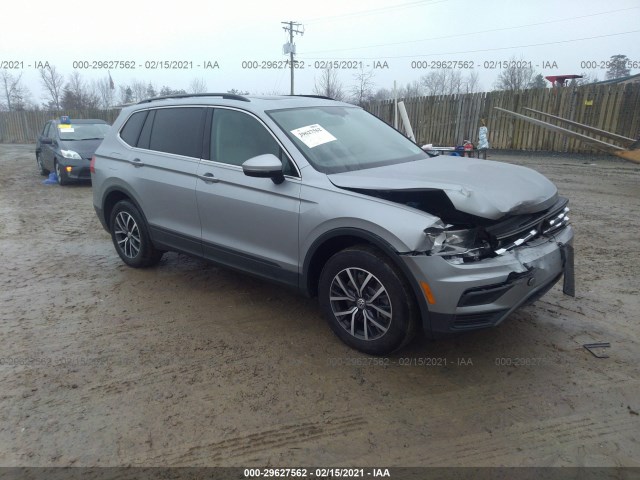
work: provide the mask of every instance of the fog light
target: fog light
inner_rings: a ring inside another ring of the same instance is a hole
[[[72,167],[70,166],[66,166],[65,168],[68,173],[70,173],[72,171]]]

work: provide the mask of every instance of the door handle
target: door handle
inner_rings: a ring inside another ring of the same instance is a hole
[[[207,183],[215,183],[219,182],[219,178],[218,180],[212,173],[208,172],[202,175],[198,175],[198,179],[199,178]]]
[[[144,164],[139,158],[135,158],[133,159],[128,162],[136,167],[140,167],[144,166]]]

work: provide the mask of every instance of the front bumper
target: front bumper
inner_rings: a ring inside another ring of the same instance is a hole
[[[537,300],[543,295],[565,274],[565,292],[572,294],[573,284],[573,231],[570,225],[550,236],[539,238],[496,257],[465,264],[453,264],[438,256],[414,255],[401,256],[417,283],[426,282],[431,290],[434,302],[427,305],[428,314],[423,316],[424,329],[433,336],[494,326],[500,323],[519,307]]]
[[[75,180],[80,181],[91,180],[90,165],[90,159],[83,158],[81,159],[73,159],[61,158],[57,161],[59,161],[61,169],[64,170],[65,176],[67,178],[70,180]],[[66,169],[67,165],[71,167],[71,172],[67,172]]]

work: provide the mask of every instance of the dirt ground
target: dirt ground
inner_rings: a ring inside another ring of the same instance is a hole
[[[433,342],[419,336],[409,347],[377,365],[368,357],[347,348],[331,333],[313,299],[307,299],[273,285],[178,254],[167,254],[157,269],[130,269],[121,262],[93,210],[90,184],[65,187],[42,185],[36,167],[33,145],[1,145],[0,160],[0,466],[10,466],[514,466],[640,466],[640,251],[640,166],[606,157],[493,155],[492,159],[533,166],[556,182],[562,195],[570,197],[575,230],[577,298],[564,297],[559,284],[537,303],[516,313],[497,328]],[[582,345],[593,342],[610,342],[606,360],[594,357]]]

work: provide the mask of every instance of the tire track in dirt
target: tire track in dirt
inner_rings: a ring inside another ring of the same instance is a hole
[[[277,426],[277,427],[237,436],[203,445],[185,445],[181,450],[168,450],[159,455],[152,458],[140,458],[133,462],[134,465],[149,464],[166,464],[174,466],[181,466],[203,463],[213,465],[221,465],[229,462],[238,465],[256,458],[257,453],[268,451],[272,452],[281,449],[285,449],[307,447],[309,443],[328,439],[337,440],[337,437],[352,435],[356,432],[365,428],[368,422],[360,415],[347,415]]]
[[[630,416],[608,414],[600,415],[595,420],[589,413],[559,417],[534,423],[520,423],[491,433],[487,432],[476,434],[463,434],[462,438],[436,438],[426,446],[414,447],[407,449],[399,455],[394,455],[389,465],[407,466],[415,464],[415,459],[421,458],[420,465],[431,466],[447,466],[454,463],[459,466],[480,466],[503,465],[513,460],[514,454],[528,460],[523,466],[540,465],[530,458],[530,452],[537,451],[537,456],[554,454],[576,444],[585,446],[615,440],[621,436],[630,437],[640,428],[640,420],[627,418]],[[368,464],[373,459],[366,457],[354,460],[356,464]]]

